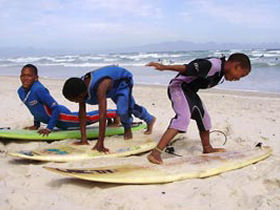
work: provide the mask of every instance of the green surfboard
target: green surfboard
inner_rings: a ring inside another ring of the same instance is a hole
[[[80,139],[81,137],[80,130],[59,130],[51,132],[48,136],[43,136],[38,134],[36,130],[12,129],[11,130],[7,129],[2,129],[4,130],[0,130],[0,138],[5,139],[29,140],[50,141],[56,140],[71,139]],[[107,126],[105,135],[107,136],[118,135],[124,134],[124,128],[120,126],[121,127],[108,127]],[[97,138],[99,134],[99,128],[97,127],[88,127],[87,130],[87,138]],[[142,130],[146,128],[146,124],[139,123],[135,123],[132,127],[132,131]]]

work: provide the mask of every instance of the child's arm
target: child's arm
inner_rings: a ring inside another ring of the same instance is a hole
[[[79,105],[79,112],[80,124],[81,140],[81,141],[74,144],[79,144],[83,145],[84,144],[88,144],[87,140],[86,131],[86,106],[85,102],[80,102]]]
[[[212,64],[209,60],[205,59],[196,59],[187,64],[179,65],[163,65],[158,63],[152,62],[147,64],[146,66],[150,66],[154,67],[158,70],[162,71],[165,70],[169,70],[178,72],[183,75],[188,76],[194,76],[199,77],[206,78],[211,69],[212,65]]]
[[[180,73],[184,73],[186,70],[186,65],[164,65],[159,63],[153,62],[149,62],[151,63],[146,64],[146,66],[153,67],[157,70],[163,71],[166,70],[175,71]]]
[[[41,103],[48,106],[51,110],[52,113],[51,114],[50,119],[48,123],[47,128],[43,128],[38,131],[38,133],[44,136],[44,135],[48,135],[53,129],[61,111],[60,112],[60,108],[58,104],[50,94],[48,90],[45,88],[41,88],[37,89],[36,93],[40,103]]]
[[[100,83],[97,90],[97,95],[99,107],[99,137],[97,142],[93,149],[97,150],[101,152],[109,152],[109,149],[105,148],[104,146],[104,142],[106,126],[106,120],[107,104],[106,95],[107,93],[110,89],[112,85],[112,80],[107,78],[108,79],[105,79],[101,82]]]
[[[31,126],[24,127],[24,129],[31,130],[37,130],[40,126],[40,121],[35,120],[35,117],[34,120],[34,124]]]

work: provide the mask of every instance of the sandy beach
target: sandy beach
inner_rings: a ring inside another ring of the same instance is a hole
[[[0,210],[41,209],[53,210],[60,209],[78,210],[83,209],[126,209],[200,209],[213,209],[217,210],[228,209],[256,209],[261,210],[280,209],[280,146],[279,142],[280,134],[280,94],[252,92],[242,92],[227,90],[213,89],[200,91],[200,95],[211,116],[213,128],[224,131],[228,137],[228,141],[224,147],[229,150],[255,145],[260,142],[273,148],[273,154],[268,159],[247,167],[204,179],[190,179],[172,183],[155,185],[129,185],[107,184],[84,181],[66,177],[46,171],[42,166],[79,167],[90,167],[110,165],[119,160],[113,159],[109,161],[104,159],[69,163],[45,163],[15,159],[7,155],[8,151],[31,149],[47,145],[47,142],[0,141]],[[20,80],[16,77],[1,76],[0,103],[0,127],[21,128],[33,124],[33,117],[19,99],[17,95],[17,90],[20,85]],[[165,130],[174,114],[167,96],[166,87],[158,86],[144,86],[136,85],[133,90],[136,101],[147,108],[157,119],[152,136],[157,142]],[[202,149],[196,124],[193,120],[182,140],[175,144],[176,152],[180,154],[200,154]],[[64,80],[40,79],[59,103],[68,107],[73,111],[78,111],[78,105],[67,101],[62,95],[61,90]],[[136,161],[146,161],[146,153],[144,155],[121,158],[125,163],[132,163]],[[223,143],[223,138],[213,135],[213,145],[220,147]],[[97,106],[88,106],[88,111],[97,109]],[[171,158],[170,154],[164,154],[163,158]],[[109,102],[109,107],[114,108],[113,102]]]

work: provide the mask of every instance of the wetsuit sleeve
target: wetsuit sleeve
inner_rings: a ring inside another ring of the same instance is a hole
[[[23,92],[22,88],[20,87],[17,92],[19,97],[22,102],[23,102],[24,99]],[[35,126],[39,128],[40,126],[40,121],[37,121],[34,117],[34,126]],[[26,105],[25,102],[24,104]]]
[[[22,87],[20,87],[17,91],[18,96],[21,101],[23,102],[24,98]]]
[[[185,64],[186,68],[186,71],[181,75],[190,76],[195,76],[199,77],[206,78],[208,73],[210,70],[212,65],[211,62],[206,59],[197,59],[187,64]]]
[[[56,120],[58,120],[60,112],[61,112],[60,108],[58,104],[53,98],[50,94],[48,90],[45,88],[41,88],[39,89],[38,89],[36,93],[37,93],[38,98],[41,103],[46,105],[51,109],[52,113],[49,121],[47,127],[50,131],[51,130],[55,127],[55,125]]]

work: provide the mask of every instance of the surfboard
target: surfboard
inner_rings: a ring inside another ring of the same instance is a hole
[[[60,174],[73,177],[80,179],[97,182],[99,182],[129,184],[148,184],[165,183],[194,178],[203,178],[212,176],[232,170],[241,168],[260,161],[263,160],[271,155],[272,151],[271,147],[261,147],[263,148],[246,149],[216,153],[197,155],[199,156],[190,156],[186,157],[165,159],[163,165],[155,165],[147,162],[144,164],[140,160],[141,164],[136,164],[136,161],[132,164],[120,165],[82,169],[68,169],[47,167],[43,167],[50,171]]]
[[[51,132],[48,136],[39,135],[36,130],[13,129],[10,130],[8,129],[4,129],[0,130],[0,138],[5,139],[29,140],[38,140],[51,141],[55,140],[72,139],[80,139],[81,137],[80,130],[77,129],[73,130],[59,130]],[[119,135],[124,133],[124,128],[120,126],[121,127],[108,127],[107,126],[106,131],[105,136]],[[87,130],[87,138],[97,138],[99,133],[99,128],[97,127],[88,127]],[[146,124],[139,123],[135,123],[132,127],[132,131],[142,130],[146,128]]]
[[[132,155],[142,153],[148,151],[152,149],[156,146],[156,142],[149,136],[142,134],[135,134],[133,139],[128,140],[124,140],[122,136],[115,137],[110,137],[106,138],[105,142],[105,146],[110,149],[110,153],[102,153],[92,149],[96,142],[90,142],[89,140],[90,145],[74,145],[73,142],[68,141],[68,143],[58,144],[42,148],[39,148],[31,151],[27,151],[11,152],[7,154],[14,157],[32,160],[43,161],[64,162],[84,160],[90,159],[94,159],[102,157],[120,157]]]

